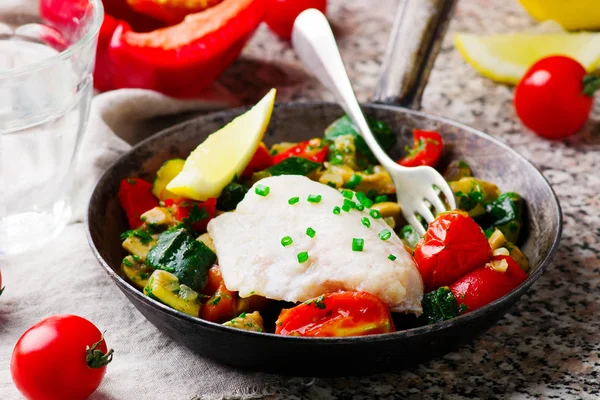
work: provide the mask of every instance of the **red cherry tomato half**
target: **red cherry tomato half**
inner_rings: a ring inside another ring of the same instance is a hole
[[[412,149],[407,149],[407,156],[398,161],[399,164],[407,167],[426,166],[435,167],[441,158],[443,151],[443,142],[440,134],[433,131],[425,131],[413,129],[414,145]]]
[[[359,336],[391,332],[396,331],[387,305],[374,295],[364,292],[341,292],[323,295],[292,308],[282,310],[276,323],[276,334],[292,336],[335,337]]]
[[[586,75],[584,67],[577,61],[565,56],[552,56],[544,58],[537,62],[529,69],[515,89],[514,104],[516,112],[524,125],[540,136],[551,139],[558,139],[570,136],[578,132],[587,121],[593,105],[593,93],[600,85],[600,78]]]
[[[500,271],[493,268],[489,265],[484,266],[477,269],[464,276],[449,287],[456,299],[459,309],[459,313],[463,314],[480,308],[496,300],[509,293],[527,279],[527,275],[511,257],[507,256],[494,256],[491,263],[507,262],[506,271]]]
[[[165,206],[170,209],[172,217],[176,220],[189,225],[192,229],[198,233],[202,233],[206,231],[206,228],[210,220],[215,217],[217,200],[214,198],[210,198],[203,202],[199,202],[185,199],[166,199],[164,202]]]
[[[106,366],[112,359],[112,350],[107,352],[107,347],[101,333],[90,321],[76,315],[57,315],[42,320],[26,331],[17,342],[13,352],[10,367],[13,380],[19,391],[27,398],[33,400],[85,400],[94,392],[101,382],[106,372]]]
[[[439,215],[435,220],[431,222],[424,236],[416,246],[414,254],[414,258],[422,277],[427,291],[434,290],[442,286],[448,286],[466,274],[490,261],[492,251],[485,235],[479,226],[465,211],[452,211]]]
[[[289,40],[291,37],[294,21],[298,15],[307,9],[314,8],[326,14],[327,0],[270,0],[267,10],[265,21],[271,30],[278,35],[281,39]]]
[[[302,142],[291,148],[278,154],[273,157],[273,165],[277,164],[286,159],[292,157],[297,157],[307,159],[319,163],[323,163],[327,157],[330,148],[319,139],[313,139],[313,140]]]
[[[270,154],[268,149],[265,144],[261,142],[255,153],[253,157],[242,174],[242,177],[249,177],[255,172],[261,171],[270,167],[273,165],[273,158]]]

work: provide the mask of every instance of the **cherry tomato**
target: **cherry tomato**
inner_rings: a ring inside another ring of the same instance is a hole
[[[526,73],[516,88],[514,96],[514,104],[516,112],[524,125],[540,136],[551,139],[558,139],[570,136],[578,132],[587,121],[593,105],[593,92],[600,87],[600,77],[587,76],[584,67],[577,61],[565,56],[550,56],[542,59],[534,64]]]
[[[451,211],[439,215],[435,220],[431,222],[424,236],[415,247],[414,258],[423,279],[425,287],[429,291],[452,284],[458,279],[489,261],[492,253],[489,243],[482,230],[477,224],[465,211]]]
[[[192,229],[198,233],[202,233],[206,231],[206,228],[210,220],[215,216],[217,199],[212,198],[202,202],[198,202],[185,199],[167,199],[163,202],[167,208],[169,208],[174,219],[183,223],[188,224]]]
[[[78,400],[88,398],[100,384],[106,372],[106,366],[112,359],[112,350],[107,352],[107,347],[101,333],[90,321],[76,315],[57,315],[44,319],[27,330],[18,341],[13,352],[10,367],[13,380],[17,388],[29,400]]]
[[[278,154],[273,157],[273,165],[277,164],[286,159],[292,157],[297,157],[307,159],[319,163],[323,163],[327,157],[330,148],[319,139],[313,139],[313,140],[302,142],[291,148]]]
[[[293,308],[282,310],[276,323],[276,334],[292,336],[335,337],[359,336],[391,332],[396,331],[387,305],[374,295],[364,292],[348,292],[342,291],[323,295],[305,302]]]
[[[509,293],[527,279],[527,275],[511,257],[507,256],[495,256],[490,263],[475,270],[464,276],[450,286],[450,288],[456,299],[460,314],[462,314],[476,310],[496,300]],[[506,262],[504,270],[495,269],[492,265],[502,266],[502,262]]]
[[[270,167],[273,165],[273,158],[270,154],[268,149],[265,144],[261,142],[255,153],[253,157],[242,174],[242,177],[249,177],[255,172],[261,171]]]
[[[326,14],[327,0],[270,0],[270,4],[267,8],[267,12],[265,20],[270,29],[282,39],[289,40],[291,37],[294,21],[298,15],[307,9],[314,8]]]
[[[407,149],[407,155],[397,162],[401,165],[408,167],[423,166],[421,165],[435,167],[441,158],[443,151],[443,142],[440,134],[433,131],[424,131],[415,129],[413,132],[414,145],[412,149]]]

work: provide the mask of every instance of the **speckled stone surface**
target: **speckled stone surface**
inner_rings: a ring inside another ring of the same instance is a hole
[[[527,28],[534,23],[521,9],[516,0],[461,0],[424,95],[423,106],[425,111],[445,116],[477,128],[505,141],[533,162],[551,182],[560,199],[564,214],[564,233],[555,262],[512,311],[496,326],[471,344],[441,359],[398,373],[363,378],[321,379],[308,386],[290,387],[288,392],[272,399],[355,399],[378,398],[427,399],[506,398],[529,399],[600,399],[600,102],[596,107],[591,121],[581,134],[562,142],[547,142],[521,127],[512,108],[512,88],[496,84],[482,77],[463,62],[452,43],[452,35],[456,32],[492,33]],[[397,0],[339,0],[330,2],[330,17],[359,99],[366,102],[374,91]],[[244,56],[221,78],[224,84],[246,101],[253,101],[273,85],[279,88],[279,102],[294,99],[333,99],[319,84],[305,72],[287,44],[278,41],[263,27],[244,51]]]

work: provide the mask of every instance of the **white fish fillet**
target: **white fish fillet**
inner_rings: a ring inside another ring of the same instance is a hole
[[[285,175],[263,179],[252,188],[238,206],[236,211],[224,214],[212,220],[208,226],[208,231],[213,240],[225,285],[229,290],[238,291],[241,298],[257,294],[271,299],[299,302],[338,290],[365,291],[377,296],[394,311],[422,314],[421,301],[423,294],[423,283],[415,263],[399,238],[383,219],[373,219],[367,211],[353,209],[349,212],[342,211],[338,216],[332,212],[335,206],[343,207],[344,196],[337,190],[302,176]],[[364,248],[362,252],[352,251],[352,238],[364,238]],[[271,192],[265,197],[255,194],[256,185],[268,186]],[[381,240],[377,234],[385,229],[392,231],[389,240]],[[319,203],[309,203],[306,198],[311,194],[323,196]],[[301,252],[308,252],[309,260],[301,264],[296,256]],[[285,235],[294,239],[291,245],[284,247],[280,242]],[[300,201],[292,206],[287,203],[291,197],[299,197]],[[368,229],[360,221],[365,217],[369,218],[371,225]],[[309,237],[306,232],[309,227],[317,232],[314,238]],[[391,253],[397,258],[393,261],[387,258]]]

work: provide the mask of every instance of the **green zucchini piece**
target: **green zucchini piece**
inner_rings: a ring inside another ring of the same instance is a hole
[[[140,289],[143,289],[146,285],[150,277],[154,270],[142,263],[140,259],[136,260],[136,257],[130,255],[124,258],[122,262],[121,266],[123,273],[128,280],[135,286]]]
[[[489,202],[496,200],[500,194],[500,191],[496,185],[485,181],[470,177],[465,177],[455,181],[447,182],[455,195],[456,202],[459,209],[468,212],[471,217],[474,217],[484,215],[486,212],[484,205]]]
[[[233,182],[226,186],[223,190],[217,201],[217,207],[219,210],[228,211],[234,210],[237,206],[243,199],[248,191],[248,188],[236,182]]]
[[[165,270],[174,274],[178,279],[180,283],[188,286],[194,290],[200,292],[206,284],[208,271],[214,263],[216,259],[216,254],[207,246],[203,242],[195,240],[184,228],[166,230],[160,235],[156,244],[148,253],[146,260],[146,264],[155,269]]]
[[[258,332],[263,332],[264,328],[263,324],[263,320],[259,312],[256,311],[252,313],[243,313],[229,321],[224,323],[223,325],[239,329]]]
[[[303,175],[305,176],[318,169],[322,164],[313,161],[298,157],[290,157],[285,159],[279,163],[271,167],[266,170],[271,176],[288,175]]]
[[[145,295],[155,299],[177,310],[195,317],[199,316],[201,306],[198,293],[185,284],[180,284],[175,275],[163,270],[155,270],[150,277],[143,291]]]
[[[427,318],[428,324],[431,324],[451,319],[458,316],[458,308],[455,296],[448,287],[441,287],[436,290],[428,293],[423,296],[422,304],[423,310],[423,315]]]
[[[180,197],[165,189],[167,185],[177,175],[182,171],[185,161],[182,159],[172,159],[167,161],[160,167],[158,171],[152,187],[152,193],[161,200],[172,199],[176,199]]]

